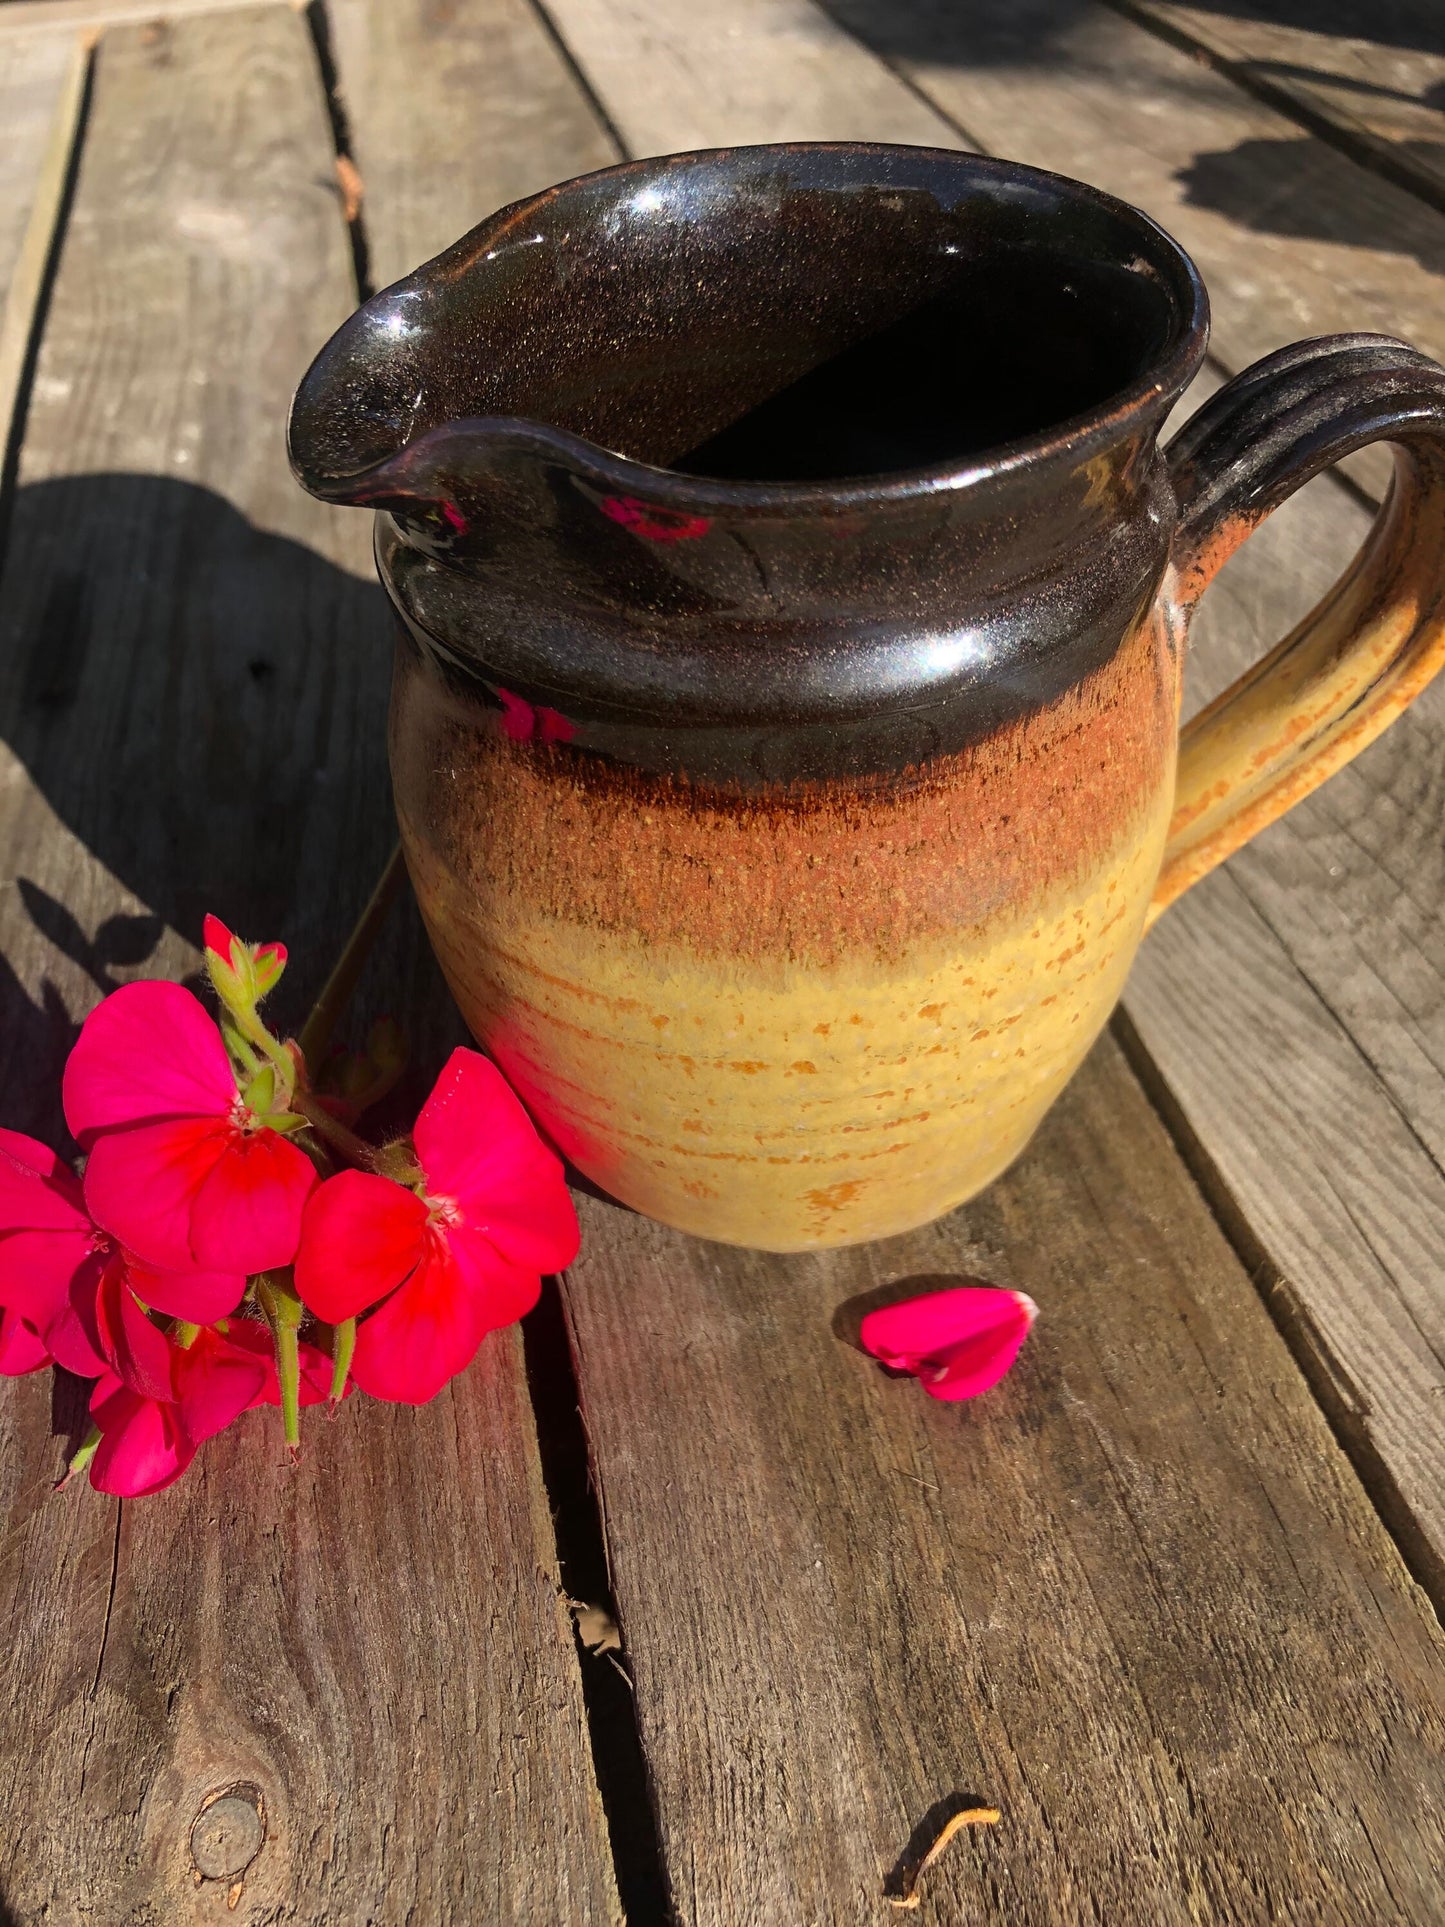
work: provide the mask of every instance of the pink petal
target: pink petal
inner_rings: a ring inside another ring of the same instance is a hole
[[[68,1177],[73,1185],[78,1183],[62,1158],[47,1145],[23,1133],[0,1127],[0,1152],[8,1159],[21,1165],[28,1172],[42,1178]]]
[[[103,1434],[90,1467],[90,1481],[96,1489],[121,1496],[142,1496],[165,1488],[180,1476],[195,1455],[195,1446],[186,1435],[176,1405],[144,1398],[112,1377],[100,1381],[91,1400],[91,1414]]]
[[[35,1330],[16,1312],[5,1308],[0,1314],[0,1376],[13,1377],[27,1374],[51,1363],[51,1355]]]
[[[301,1150],[276,1131],[263,1129],[247,1133],[235,1132],[197,1194],[191,1214],[190,1245],[196,1264],[208,1270],[249,1274],[290,1264],[296,1256],[304,1207],[318,1180],[315,1166]]]
[[[237,1341],[236,1326],[253,1322],[236,1320],[225,1335],[203,1329],[189,1348],[177,1352],[175,1371],[177,1398],[184,1432],[196,1445],[224,1430],[245,1411],[264,1400],[275,1375],[268,1332],[261,1328],[267,1349]]]
[[[506,1260],[525,1271],[550,1272],[564,1268],[576,1256],[580,1233],[559,1160],[542,1144],[523,1106],[496,1067],[479,1053],[460,1047],[453,1052],[416,1121],[414,1141],[430,1195],[456,1200],[468,1225],[486,1235]]]
[[[489,1239],[474,1233],[468,1225],[445,1229],[444,1236],[465,1287],[477,1301],[487,1331],[517,1322],[533,1309],[540,1295],[541,1281],[539,1273],[512,1265],[500,1256]]]
[[[56,1353],[68,1372],[75,1372],[79,1378],[100,1378],[110,1371],[100,1340],[100,1321],[96,1315],[96,1298],[100,1293],[100,1282],[110,1267],[111,1254],[106,1251],[93,1251],[69,1283],[69,1310],[51,1329],[53,1335],[70,1335],[78,1358],[88,1362],[73,1364]]]
[[[260,1321],[248,1318],[231,1318],[224,1335],[216,1334],[220,1341],[239,1353],[244,1352],[263,1368],[262,1383],[251,1405],[280,1406],[280,1388],[275,1366],[274,1343],[268,1327]],[[332,1360],[316,1346],[303,1339],[297,1345],[301,1374],[300,1403],[302,1407],[312,1406],[329,1399],[332,1375]],[[348,1379],[347,1392],[352,1387]]]
[[[63,1160],[45,1145],[21,1133],[0,1129],[0,1232],[15,1229],[79,1229],[88,1225],[80,1182]]]
[[[196,998],[178,984],[149,981],[127,984],[106,997],[87,1018],[66,1065],[62,1095],[68,1127],[88,1150],[97,1132],[166,1118],[227,1116],[236,1096],[235,1080],[219,1029]]]
[[[535,712],[531,704],[513,692],[499,686],[497,693],[502,705],[502,729],[508,738],[518,741],[526,741],[531,738],[535,725]]]
[[[1036,1315],[1036,1306],[1025,1294],[993,1287],[960,1287],[915,1297],[866,1314],[859,1332],[864,1349],[887,1365],[917,1375],[925,1390],[938,1399],[959,1400],[975,1396],[999,1381],[1011,1367]]]
[[[231,962],[231,951],[234,938],[231,932],[218,917],[208,912],[203,919],[203,946],[229,966]]]
[[[80,1233],[73,1230],[14,1231],[0,1238],[0,1304],[11,1307],[42,1331],[68,1302],[71,1281],[91,1250],[93,1233],[88,1229]]]
[[[84,1177],[85,1201],[93,1218],[145,1264],[175,1272],[194,1268],[196,1260],[191,1247],[192,1207],[204,1183],[228,1148],[234,1128],[220,1120],[194,1117],[104,1132],[94,1143]],[[207,1269],[233,1269],[223,1263]]]
[[[100,1347],[111,1369],[125,1386],[142,1398],[167,1402],[175,1398],[173,1363],[177,1350],[160,1330],[150,1322],[130,1289],[124,1262],[115,1258],[104,1267],[96,1299],[96,1318]]]
[[[91,1252],[73,1275],[65,1303],[42,1329],[47,1345],[58,1363],[80,1377],[98,1377],[110,1370],[102,1350],[97,1311],[97,1299],[100,1282],[111,1262],[109,1255],[102,1251]]]
[[[195,1324],[208,1326],[235,1310],[245,1294],[247,1279],[244,1273],[203,1271],[174,1272],[149,1266],[127,1253],[127,1262],[131,1285],[137,1296],[153,1310]]]
[[[301,1373],[300,1404],[305,1407],[330,1400],[333,1374],[333,1361],[325,1352],[303,1340],[299,1347]],[[348,1375],[342,1389],[342,1398],[348,1397],[355,1388],[354,1379]],[[279,1386],[277,1397],[269,1402],[279,1403]]]
[[[423,1258],[409,1279],[359,1326],[352,1375],[360,1389],[381,1400],[419,1404],[427,1401],[472,1360],[488,1327],[485,1304],[480,1295],[468,1287],[464,1274],[444,1245],[434,1235],[428,1238]]]
[[[415,1193],[390,1179],[350,1169],[320,1184],[307,1203],[295,1271],[295,1290],[309,1310],[330,1324],[350,1317],[383,1298],[413,1271],[421,1257],[428,1210]]]

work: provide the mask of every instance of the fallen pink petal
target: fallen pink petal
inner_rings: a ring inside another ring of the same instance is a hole
[[[1002,1287],[962,1286],[926,1293],[867,1313],[861,1321],[860,1338],[865,1350],[889,1368],[915,1375],[932,1397],[952,1402],[977,1396],[999,1382],[1010,1370],[1038,1311],[1028,1295]]]

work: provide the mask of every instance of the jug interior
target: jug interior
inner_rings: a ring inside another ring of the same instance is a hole
[[[1155,288],[1116,267],[1032,253],[959,263],[947,286],[904,315],[834,353],[673,462],[680,471],[731,479],[822,481],[950,464],[1068,422],[1106,401],[1143,372],[1165,344],[1168,316]]]
[[[520,420],[562,430],[640,462],[735,480],[802,481],[871,476],[956,462],[1090,414],[1162,367],[1197,326],[1202,297],[1185,256],[1144,216],[1079,184],[972,155],[925,149],[809,145],[724,151],[636,163],[588,176],[505,210],[406,280],[372,299],[334,339],[303,384],[292,419],[292,453],[307,484],[334,499],[443,425]],[[472,433],[468,459],[486,468],[488,436]],[[425,492],[424,466],[411,465],[407,489]],[[456,480],[461,443],[448,444]]]
[[[991,162],[918,150],[772,150],[644,164],[642,173],[613,172],[562,188],[508,255],[526,299],[507,304],[522,325],[464,412],[513,414],[571,429],[625,456],[701,474],[752,480],[822,480],[911,469],[962,459],[1084,415],[1136,380],[1168,347],[1181,315],[1167,276],[1149,257],[1147,222],[1054,177],[1004,174]]]

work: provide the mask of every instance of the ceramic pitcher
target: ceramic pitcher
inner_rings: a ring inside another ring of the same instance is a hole
[[[399,618],[390,743],[397,818],[419,905],[459,1007],[558,1148],[600,1187],[657,1219],[715,1239],[780,1250],[839,1245],[909,1229],[958,1205],[1013,1161],[1109,1017],[1147,924],[1181,891],[1369,743],[1437,671],[1445,648],[1445,372],[1405,343],[1367,334],[1301,342],[1230,381],[1162,451],[1160,425],[1204,355],[1208,303],[1180,246],[1141,213],[1082,184],[970,154],[883,146],[806,144],[685,155],[611,168],[510,207],[360,310],[323,350],[296,396],[290,442],[300,481],[323,499],[375,508],[378,569]],[[1315,613],[1179,734],[1181,661],[1191,609],[1222,562],[1281,500],[1331,461],[1381,437],[1394,445],[1395,483],[1366,549]]]

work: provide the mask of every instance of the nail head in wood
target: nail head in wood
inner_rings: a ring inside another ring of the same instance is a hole
[[[266,1835],[264,1804],[260,1791],[251,1785],[233,1786],[206,1803],[193,1822],[190,1835],[191,1854],[197,1873],[206,1880],[236,1882],[246,1872],[262,1848]]]

